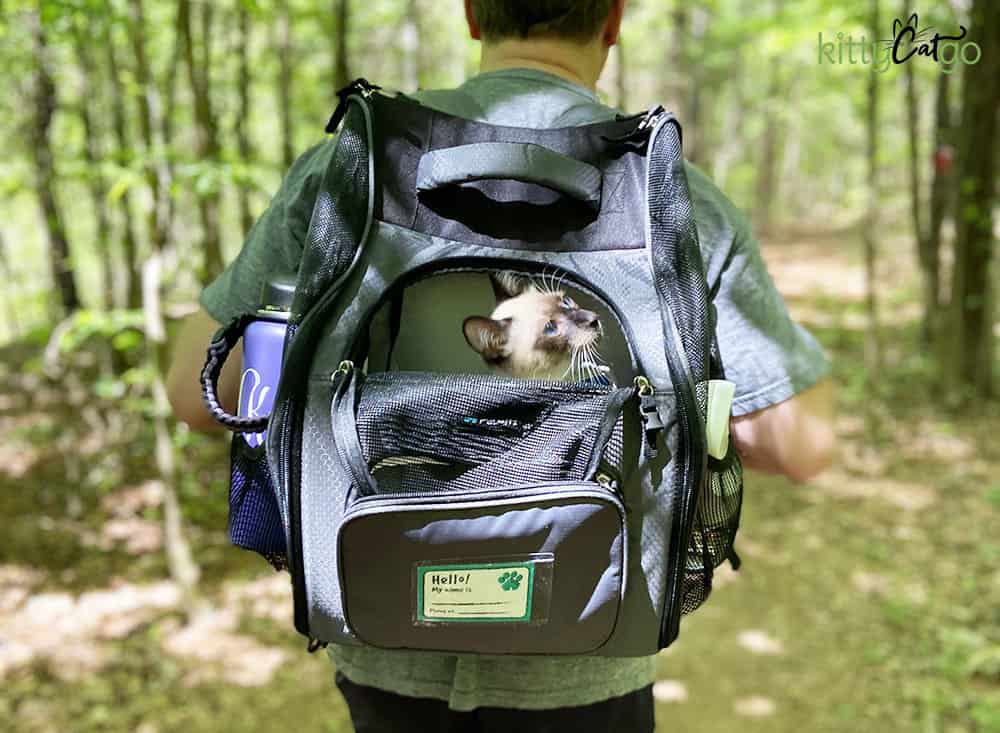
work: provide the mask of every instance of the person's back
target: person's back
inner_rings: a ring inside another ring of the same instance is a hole
[[[357,731],[492,730],[503,724],[526,730],[650,731],[654,727],[651,687],[656,671],[656,658],[554,658],[433,654],[331,646],[338,683],[348,703]],[[817,472],[828,460],[832,442],[829,416],[829,389],[815,386],[827,371],[821,351],[809,335],[791,322],[741,215],[701,172],[689,166],[688,177],[709,286],[718,313],[720,347],[729,378],[737,384],[734,431],[746,465],[803,479]],[[501,125],[542,128],[567,127],[615,118],[617,111],[600,103],[593,89],[611,44],[616,40],[625,0],[518,2],[472,0],[466,3],[474,38],[484,32],[483,72],[456,89],[419,92],[411,96],[426,105],[454,115]],[[186,327],[171,374],[171,396],[179,416],[196,425],[208,425],[190,399],[185,350],[203,349],[211,329],[248,309],[267,273],[296,266],[319,182],[329,162],[332,142],[313,148],[298,161],[236,261],[201,297],[208,316]],[[467,306],[453,289],[441,288],[409,303],[408,323],[421,323],[420,309],[465,313]],[[400,340],[398,351],[426,349],[457,361],[471,356],[469,349],[430,348],[419,328]],[[234,375],[229,374],[229,399],[234,402]]]

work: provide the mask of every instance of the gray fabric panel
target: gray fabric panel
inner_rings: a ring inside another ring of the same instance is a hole
[[[417,234],[395,225],[378,222],[374,227],[356,271],[340,298],[340,308],[335,316],[336,326],[320,346],[313,364],[313,375],[320,375],[334,369],[365,316],[393,281],[413,269],[432,262],[443,265],[448,258],[499,258],[554,265],[577,274],[605,293],[625,315],[643,373],[659,389],[669,389],[672,384],[664,355],[658,297],[653,286],[646,250],[632,250],[585,252],[535,252],[478,246]],[[456,359],[466,358],[472,351],[464,347]]]
[[[624,485],[625,504],[629,510],[629,555],[632,560],[622,617],[628,620],[628,628],[619,627],[614,638],[601,653],[608,656],[638,656],[654,653],[658,650],[659,625],[666,588],[667,569],[666,564],[671,538],[672,505],[675,498],[669,479],[672,474],[671,458],[675,452],[678,433],[677,422],[673,420],[674,398],[670,393],[657,394],[661,415],[668,428],[661,433],[656,459],[642,458],[634,459],[635,470]],[[627,445],[626,460],[640,447]]]
[[[303,426],[302,467],[302,483],[300,497],[302,540],[302,560],[305,573],[310,632],[312,637],[337,643],[357,643],[343,619],[340,588],[337,578],[335,534],[344,512],[346,497],[350,489],[350,480],[337,455],[336,439],[331,428],[329,413],[332,391],[330,380],[326,378],[310,379],[308,405],[327,405],[325,411],[307,409]]]
[[[611,634],[618,619],[623,570],[622,517],[614,504],[593,497],[539,499],[536,505],[386,512],[346,521],[341,530],[342,571],[349,622],[363,641],[385,648],[415,648],[500,654],[581,654],[599,648]],[[552,592],[547,614],[536,582],[535,617],[547,615],[547,621],[536,623],[477,623],[415,624],[415,563],[470,564],[520,558],[537,553],[553,553]],[[378,562],[372,562],[372,548],[378,548]]]
[[[376,223],[355,271],[343,289],[330,332],[320,343],[310,371],[315,384],[325,385],[364,321],[386,289],[402,275],[426,263],[443,264],[449,257],[485,257],[548,263],[578,274],[604,292],[626,314],[641,370],[661,392],[664,422],[670,424],[673,413],[671,382],[663,350],[659,305],[651,277],[647,253],[643,250],[564,253],[514,251],[458,243],[417,234],[394,225]],[[624,623],[618,624],[610,640],[596,653],[606,656],[635,656],[656,653],[666,574],[664,563],[670,543],[671,497],[668,477],[672,472],[663,465],[675,451],[676,426],[662,432],[659,458],[651,466],[641,459],[624,487],[629,514],[642,519],[629,525],[628,549],[643,562],[631,562],[623,611]],[[339,643],[358,643],[343,624],[338,580],[332,570],[334,554],[332,531],[341,516],[349,485],[343,466],[328,463],[335,440],[330,422],[330,389],[313,388],[310,392],[303,443],[302,504],[306,570],[311,611],[310,621],[317,637]],[[316,512],[324,512],[322,521],[315,520]]]
[[[518,180],[542,185],[598,207],[601,199],[602,174],[598,168],[534,143],[482,142],[429,151],[422,156],[417,168],[416,185],[417,191],[427,191],[449,185],[482,180]]]

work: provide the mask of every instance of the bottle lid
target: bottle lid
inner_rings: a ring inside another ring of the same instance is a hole
[[[265,317],[287,319],[290,311],[295,291],[295,278],[290,275],[279,275],[265,282],[262,287],[260,295],[258,314]]]

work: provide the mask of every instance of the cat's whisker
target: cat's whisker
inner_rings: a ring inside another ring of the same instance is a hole
[[[587,371],[587,379],[597,379],[599,372],[595,364],[596,353],[592,343],[585,346],[585,360],[584,365]]]
[[[548,277],[545,281],[547,293],[553,295],[557,293],[558,289],[555,277],[555,271],[547,272],[543,273],[543,277]]]

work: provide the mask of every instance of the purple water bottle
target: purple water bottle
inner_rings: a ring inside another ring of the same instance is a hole
[[[242,417],[267,417],[271,412],[281,370],[285,334],[295,286],[294,280],[290,276],[269,281],[263,285],[257,313],[258,319],[248,325],[243,335],[243,357],[238,406],[238,415]],[[263,446],[267,431],[258,433],[244,433],[242,437],[250,447]]]

